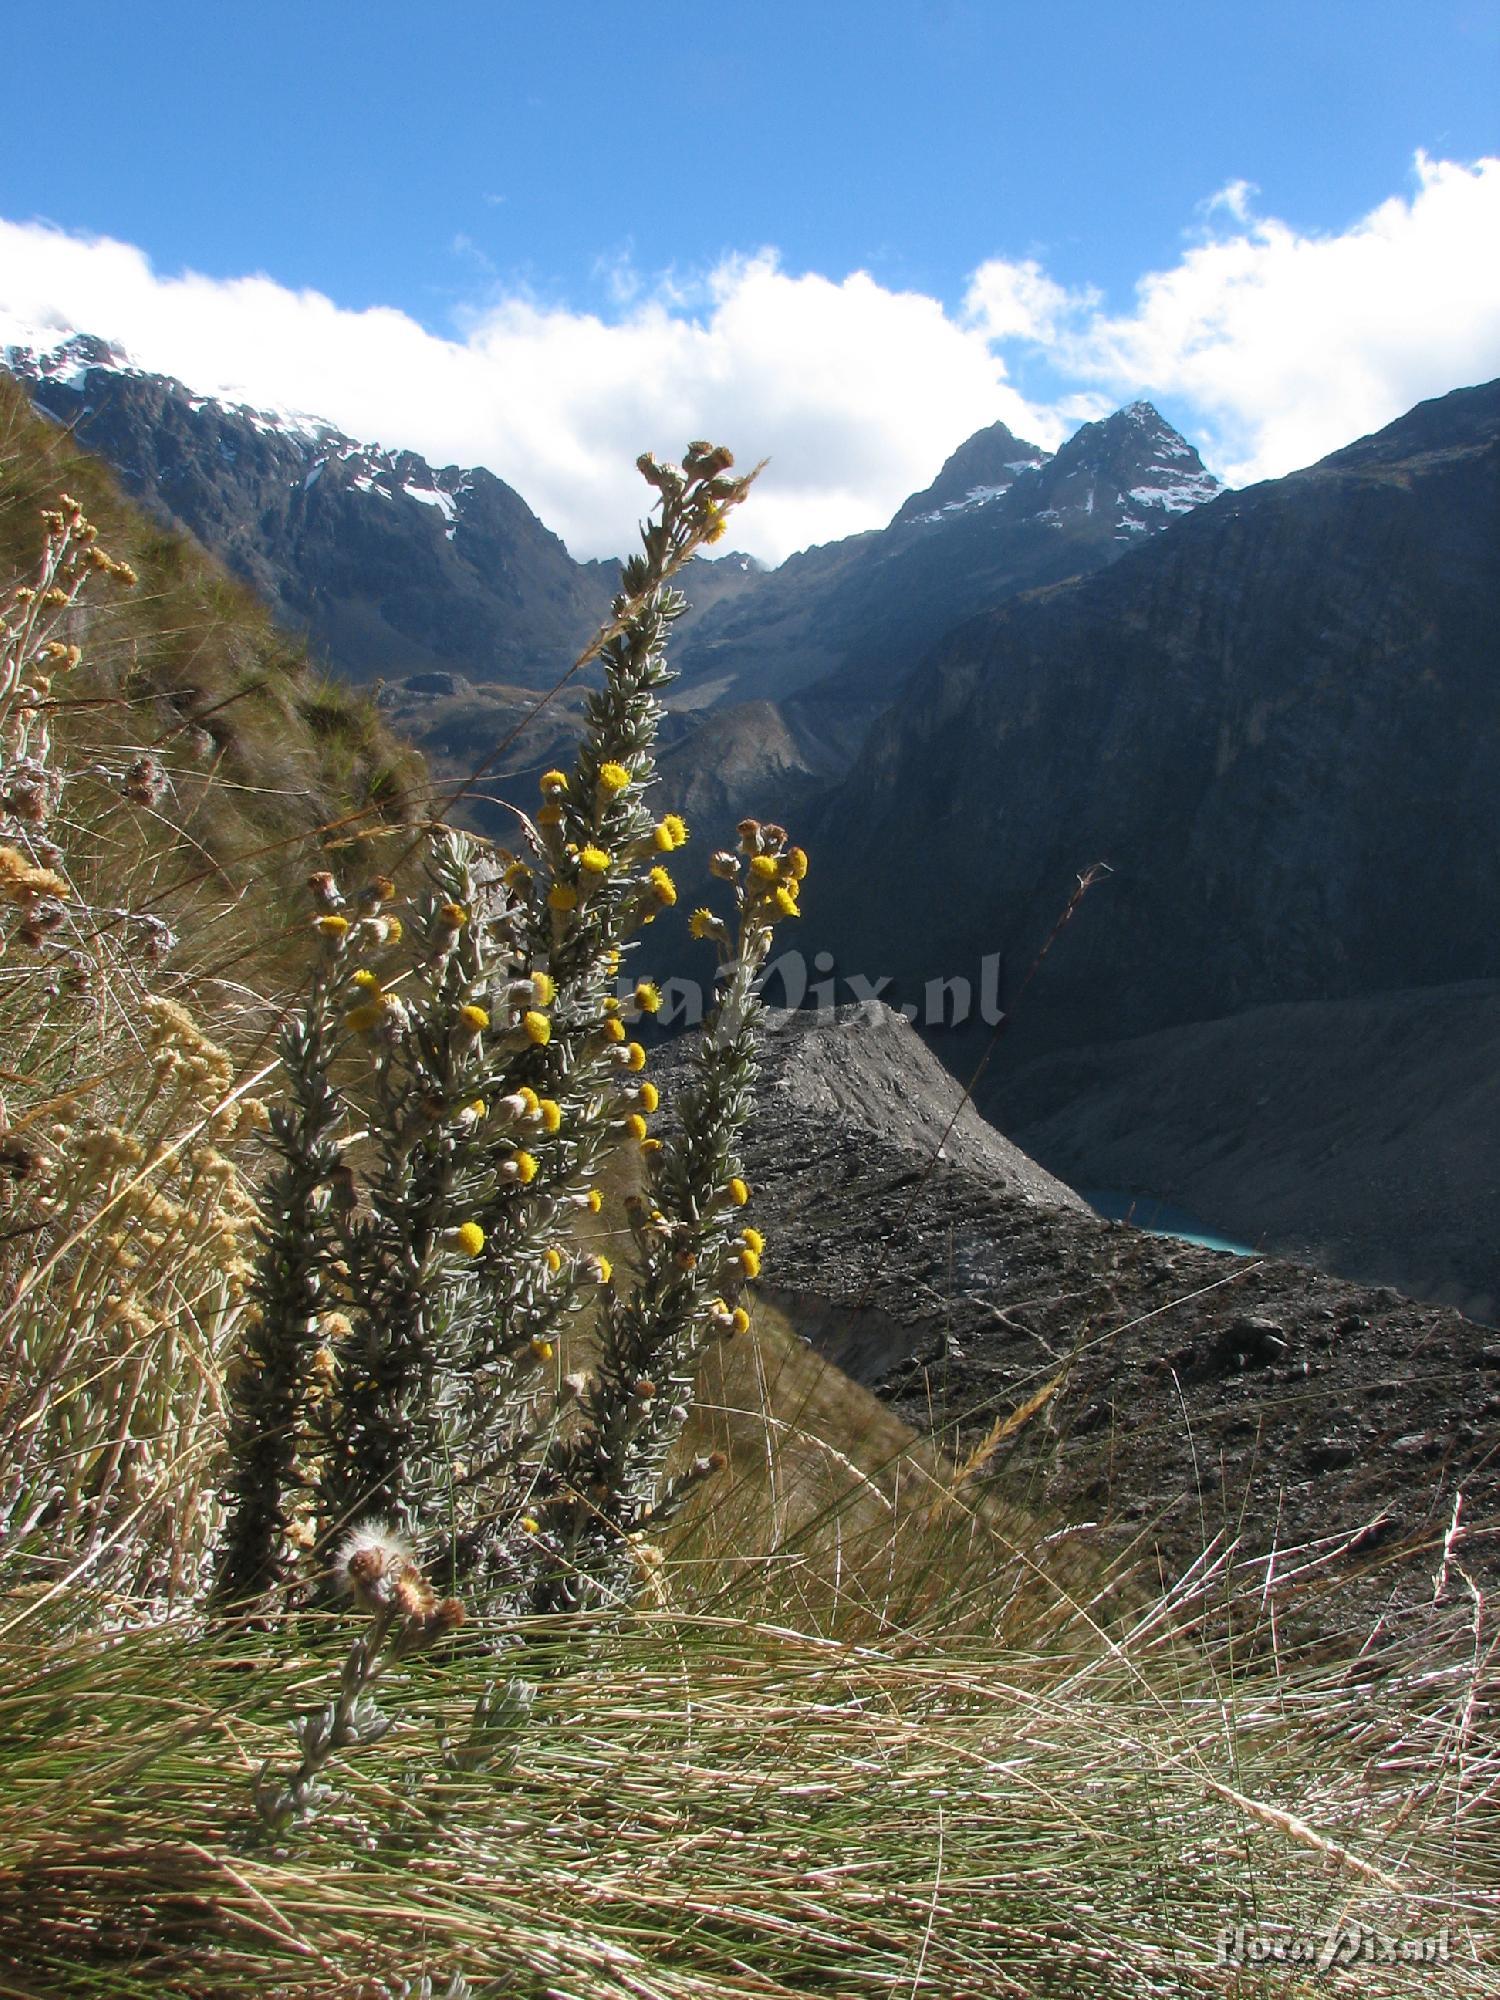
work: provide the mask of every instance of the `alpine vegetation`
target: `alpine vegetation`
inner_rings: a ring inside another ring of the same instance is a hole
[[[86,759],[66,755],[57,728],[71,707],[89,708],[77,636],[98,622],[100,593],[135,590],[136,570],[108,552],[79,502],[66,492],[42,513],[43,547],[34,575],[0,602],[0,989],[7,1057],[0,1126],[6,1230],[0,1253],[6,1369],[0,1393],[0,1548],[12,1559],[42,1524],[54,1558],[88,1562],[109,1549],[117,1581],[174,1594],[195,1575],[193,1532],[179,1468],[216,1394],[204,1357],[216,1327],[232,1324],[250,1272],[254,1207],[231,1153],[265,1118],[263,1105],[235,1080],[235,1064],[188,1008],[158,986],[179,937],[163,916],[128,896],[109,864],[162,809],[170,781],[161,759],[133,744],[93,748]]]
[[[424,1571],[491,1611],[574,1610],[627,1603],[649,1559],[642,1546],[721,1461],[711,1454],[668,1470],[704,1344],[747,1324],[737,1293],[758,1270],[762,1239],[740,1216],[748,1194],[736,1148],[750,1105],[755,982],[779,919],[794,914],[807,860],[779,828],[747,821],[713,866],[734,904],[730,920],[699,911],[692,928],[720,949],[722,998],[706,1029],[670,1136],[651,1135],[659,1098],[631,1024],[660,1005],[655,987],[624,972],[631,940],[677,897],[668,861],[688,829],[651,803],[666,637],[684,603],[669,581],[747,490],[724,449],[694,443],[680,466],[640,460],[660,499],[597,652],[604,671],[572,769],[547,771],[535,813],[520,813],[516,850],[498,857],[444,827],[423,842],[404,897],[387,874],[342,886],[328,870],[312,876],[308,931],[315,958],[304,999],[281,1035],[288,1098],[270,1113],[276,1167],[264,1184],[245,1351],[233,1378],[227,1479],[228,1519],[214,1593],[225,1608],[319,1593],[333,1547],[377,1521],[421,1551]],[[594,1324],[595,1365],[563,1377],[561,1346],[586,1319]],[[601,1249],[579,1227],[599,1215],[623,1155],[626,1187]]]

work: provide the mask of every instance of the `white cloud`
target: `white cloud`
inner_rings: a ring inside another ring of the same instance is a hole
[[[965,303],[965,314],[992,342],[1014,337],[1034,343],[1049,343],[1057,338],[1063,325],[1099,303],[1099,294],[1093,291],[1071,292],[1051,279],[1034,259],[1018,262],[991,260],[982,265],[972,278]]]
[[[1239,182],[1222,191],[1220,205],[1239,227],[1191,246],[1173,268],[1141,279],[1131,312],[1078,318],[1062,331],[1050,359],[1065,372],[1124,394],[1145,393],[1180,399],[1198,418],[1200,447],[1231,484],[1280,475],[1386,423],[1420,400],[1500,374],[1500,158],[1465,166],[1417,155],[1415,194],[1391,198],[1338,234],[1312,235],[1250,214],[1251,187]]]
[[[1254,198],[1260,191],[1258,185],[1243,179],[1234,179],[1212,194],[1201,205],[1202,212],[1209,217],[1218,211],[1227,212],[1237,223],[1246,224],[1251,220],[1251,209]]]
[[[723,437],[746,460],[771,459],[753,502],[735,523],[734,542],[771,561],[800,546],[882,523],[968,433],[1000,417],[1040,442],[1055,444],[1064,427],[1049,411],[1031,408],[1006,381],[1004,363],[977,329],[954,321],[933,298],[889,291],[861,272],[839,280],[786,274],[771,253],[727,261],[695,288],[671,281],[632,297],[616,269],[611,284],[620,311],[610,319],[509,296],[467,315],[460,339],[439,339],[397,310],[344,311],[315,291],[294,292],[262,276],[222,281],[157,273],[140,250],[117,241],[76,238],[44,225],[0,222],[0,302],[14,321],[80,328],[118,341],[144,366],[176,375],[197,390],[321,414],[359,438],[415,448],[436,462],[483,463],[514,485],[578,555],[617,553],[629,544],[644,496],[633,461],[643,447],[674,453],[692,436]]]
[[[764,558],[882,523],[966,435],[999,417],[1036,442],[1054,446],[1079,418],[1144,393],[1168,402],[1218,472],[1235,481],[1281,473],[1392,419],[1415,401],[1500,372],[1500,159],[1461,165],[1418,156],[1415,188],[1334,234],[1310,235],[1253,213],[1253,184],[1235,180],[1199,207],[1201,233],[1171,268],[1142,277],[1130,310],[1109,313],[1095,292],[1063,287],[1034,259],[988,261],[975,272],[961,313],[922,293],[891,291],[862,271],[840,278],[784,272],[772,251],[727,260],[705,276],[668,275],[646,285],[618,259],[608,263],[611,318],[504,294],[467,313],[456,338],[439,338],[393,308],[352,312],[261,275],[227,280],[158,274],[138,248],[40,225],[0,222],[0,320],[87,330],[120,341],[143,365],[175,374],[198,390],[320,413],[357,437],[415,448],[436,462],[483,463],[514,485],[580,556],[626,547],[642,500],[632,461],[642,447],[673,452],[690,436],[711,435],[771,464],[733,539]],[[1026,399],[1006,371],[1006,351],[1044,358],[1052,386],[1048,402]]]

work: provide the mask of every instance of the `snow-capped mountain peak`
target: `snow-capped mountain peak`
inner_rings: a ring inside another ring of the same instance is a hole
[[[152,377],[172,382],[196,410],[214,404],[245,419],[264,434],[278,434],[319,443],[328,438],[343,438],[337,427],[322,417],[286,406],[267,405],[252,400],[243,385],[197,383],[190,386],[142,365],[120,342],[63,325],[34,323],[0,309],[0,361],[10,373],[31,382],[81,390],[90,374],[100,370],[117,376]]]

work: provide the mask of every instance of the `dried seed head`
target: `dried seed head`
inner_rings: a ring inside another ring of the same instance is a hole
[[[339,1587],[353,1595],[367,1610],[385,1609],[391,1604],[396,1583],[412,1561],[410,1546],[379,1518],[367,1521],[349,1532],[340,1544],[334,1562],[334,1576]]]

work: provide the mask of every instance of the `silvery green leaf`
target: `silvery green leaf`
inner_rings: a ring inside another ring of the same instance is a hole
[[[295,1732],[298,1743],[305,1756],[314,1756],[325,1747],[331,1735],[335,1721],[335,1710],[331,1704],[320,1711],[316,1711],[299,1718],[295,1726]]]
[[[354,1706],[350,1716],[349,1731],[351,1740],[361,1745],[377,1743],[393,1728],[393,1719],[379,1709],[374,1702],[367,1697],[362,1697]]]

